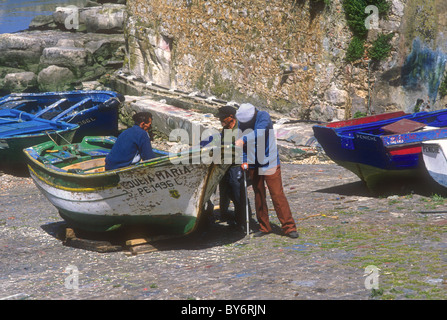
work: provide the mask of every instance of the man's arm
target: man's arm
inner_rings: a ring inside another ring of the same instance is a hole
[[[151,142],[150,138],[148,134],[142,134],[140,145],[140,148],[141,158],[144,162],[144,160],[148,160],[156,157],[152,149]]]

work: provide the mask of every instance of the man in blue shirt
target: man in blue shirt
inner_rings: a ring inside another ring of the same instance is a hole
[[[112,149],[105,159],[105,170],[111,170],[128,166],[137,163],[141,160],[144,161],[156,157],[152,149],[150,136],[149,136],[148,131],[152,123],[152,114],[149,112],[140,112],[133,115],[134,126],[121,133],[115,143]]]
[[[295,222],[292,216],[291,210],[283,189],[280,163],[272,121],[269,114],[265,111],[259,111],[252,105],[248,103],[243,103],[236,112],[236,116],[242,136],[235,142],[235,146],[243,148],[243,161],[242,168],[248,172],[252,182],[252,186],[255,194],[255,206],[257,218],[260,226],[260,231],[253,236],[257,237],[264,236],[272,231],[269,219],[268,208],[266,198],[266,185],[271,196],[274,208],[282,226],[283,233],[292,238],[296,238],[299,236],[297,231]]]

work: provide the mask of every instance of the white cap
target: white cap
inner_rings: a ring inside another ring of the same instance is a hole
[[[243,105],[242,103],[236,112],[236,117],[239,122],[244,123],[249,122],[253,117],[255,113],[255,108],[252,104],[248,103],[244,103]]]

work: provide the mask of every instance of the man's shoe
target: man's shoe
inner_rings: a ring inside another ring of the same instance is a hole
[[[299,236],[298,232],[294,231],[291,232],[285,235],[291,238],[298,238]]]
[[[253,237],[262,237],[268,234],[269,234],[269,232],[257,231],[259,232],[255,232],[253,235]]]

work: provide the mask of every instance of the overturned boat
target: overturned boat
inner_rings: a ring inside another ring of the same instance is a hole
[[[230,164],[221,164],[213,162],[207,164],[200,160],[203,153],[224,152],[227,147],[212,147],[186,151],[173,155],[158,150],[154,150],[159,157],[126,167],[108,171],[104,171],[104,160],[117,139],[113,137],[85,137],[81,143],[59,146],[51,141],[25,149],[30,174],[38,188],[58,210],[62,218],[71,226],[88,231],[104,232],[127,226],[147,226],[148,230],[160,234],[187,235],[196,229],[199,221],[204,214],[205,206]]]

